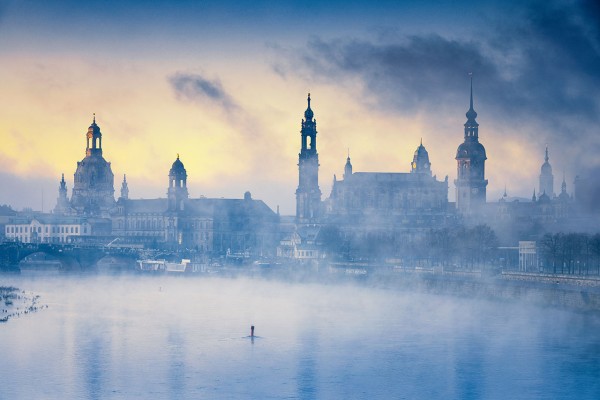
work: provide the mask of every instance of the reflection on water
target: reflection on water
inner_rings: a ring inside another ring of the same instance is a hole
[[[49,308],[32,315],[18,317],[0,326],[1,377],[0,398],[177,399],[247,398],[272,399],[446,398],[450,399],[511,398],[600,398],[600,319],[561,311],[526,307],[523,303],[491,303],[346,285],[291,284],[247,279],[182,279],[165,277],[97,278],[52,278],[39,279],[4,277],[0,283],[34,291]],[[259,338],[252,340],[246,336],[253,324]]]

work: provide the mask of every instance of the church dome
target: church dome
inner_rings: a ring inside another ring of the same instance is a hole
[[[184,165],[180,160],[178,154],[177,157],[170,170],[170,175],[185,175],[186,171]]]
[[[483,145],[477,141],[471,140],[467,140],[458,146],[457,152],[456,159],[463,159],[467,158],[474,159],[476,158],[485,160],[487,158],[485,149]]]

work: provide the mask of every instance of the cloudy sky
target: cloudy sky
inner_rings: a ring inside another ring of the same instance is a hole
[[[454,200],[455,152],[462,139],[469,92],[468,72],[473,72],[475,105],[480,125],[480,140],[487,149],[488,201],[499,198],[506,184],[509,195],[529,197],[536,186],[545,145],[549,146],[557,188],[564,172],[570,191],[575,174],[593,174],[600,169],[600,10],[597,1],[327,1],[278,2],[274,1],[52,1],[0,0],[0,203],[41,208],[47,210],[55,205],[60,174],[64,172],[70,190],[77,161],[84,157],[85,134],[95,112],[103,134],[104,157],[112,163],[117,193],[123,174],[127,174],[131,198],[164,197],[168,171],[178,152],[186,167],[191,196],[242,197],[245,190],[286,214],[294,213],[300,123],[310,90],[319,132],[320,187],[327,198],[334,174],[341,176],[348,148],[356,171],[406,172],[421,138],[429,152],[434,174],[450,181],[450,200]]]

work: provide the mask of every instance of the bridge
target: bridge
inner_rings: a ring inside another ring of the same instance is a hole
[[[133,264],[136,259],[155,258],[173,258],[177,256],[177,252],[169,252],[137,248],[115,246],[111,243],[102,246],[94,245],[63,244],[29,243],[12,242],[6,241],[0,244],[0,270],[8,270],[17,271],[19,268],[19,263],[26,258],[37,253],[42,253],[51,258],[60,262],[62,271],[67,272],[90,271],[95,271],[97,267],[98,261],[108,256],[116,258],[124,262]]]

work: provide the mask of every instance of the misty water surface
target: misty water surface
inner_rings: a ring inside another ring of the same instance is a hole
[[[431,399],[600,398],[600,323],[597,317],[530,307],[520,303],[477,302],[466,299],[402,292],[350,285],[291,284],[254,279],[139,277],[46,278],[39,279],[3,277],[0,283],[14,285],[42,296],[41,302],[50,308],[0,324],[0,398],[33,399],[149,399],[296,399]],[[246,338],[251,324],[256,325],[257,340]]]

